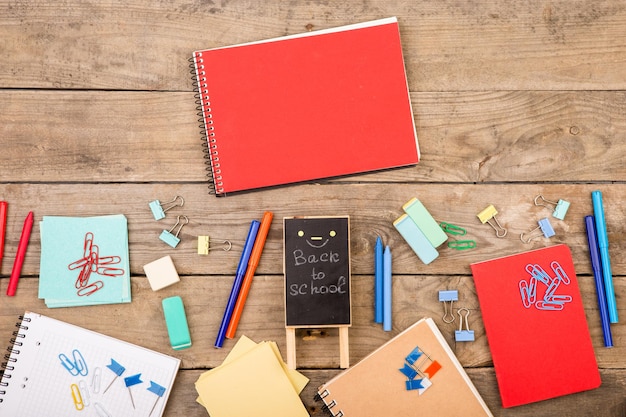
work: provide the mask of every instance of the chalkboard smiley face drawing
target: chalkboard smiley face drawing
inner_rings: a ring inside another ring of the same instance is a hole
[[[316,232],[317,235],[311,235],[311,233],[307,234],[304,230],[299,230],[297,235],[301,238],[304,238],[307,244],[313,248],[319,249],[322,248],[328,244],[331,238],[335,238],[337,236],[337,232],[334,230],[329,230],[325,236]]]

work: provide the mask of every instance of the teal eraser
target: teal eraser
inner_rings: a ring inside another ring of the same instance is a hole
[[[169,337],[172,348],[176,350],[179,350],[187,348],[191,346],[191,339],[186,316],[182,299],[178,296],[173,296],[162,300],[162,305]]]
[[[436,221],[421,202],[417,198],[413,198],[403,205],[403,209],[411,218],[435,248],[447,241],[448,237]]]
[[[439,253],[412,219],[406,214],[404,214],[393,222],[394,226],[402,236],[424,264],[428,264],[438,257]]]

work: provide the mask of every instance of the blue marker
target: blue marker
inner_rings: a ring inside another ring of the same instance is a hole
[[[600,191],[597,190],[592,192],[592,199],[596,226],[596,230],[604,281],[605,291],[610,321],[612,323],[618,323],[618,315],[612,277],[611,265],[608,248],[609,244],[608,240],[603,206],[602,195]]]
[[[589,216],[585,216],[585,220],[590,256],[597,294],[600,316],[604,339],[605,347],[612,347],[613,345],[606,297],[605,296],[603,279],[601,269],[600,255],[596,235],[595,220],[593,216],[587,215]]]
[[[382,240],[380,236],[376,239],[375,250],[375,323],[383,323],[383,249]]]
[[[253,220],[251,223],[247,238],[245,242],[243,251],[238,265],[235,278],[218,333],[215,344],[216,349],[222,347],[229,324],[239,293],[249,260],[260,225],[259,220]]]

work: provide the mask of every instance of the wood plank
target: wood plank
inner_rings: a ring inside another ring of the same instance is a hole
[[[626,8],[622,3],[608,0],[594,2],[559,0],[548,3],[541,1],[474,1],[465,3],[428,1],[403,2],[379,0],[362,4],[348,4],[266,1],[262,3],[249,0],[222,4],[180,1],[149,3],[138,1],[112,1],[105,4],[70,1],[59,7],[41,0],[18,3],[0,2],[0,38],[6,40],[0,53],[0,88],[156,90],[191,91],[187,62],[193,50],[234,44],[397,15],[399,19],[409,82],[412,91],[563,90],[623,90],[625,85],[622,67],[626,57],[626,47],[622,41],[626,33]]]
[[[275,213],[258,273],[282,274],[283,251],[282,218],[297,215],[351,215],[352,274],[371,274],[373,270],[373,247],[379,234],[394,249],[394,274],[469,274],[469,263],[558,243],[566,243],[572,250],[578,273],[587,274],[591,273],[583,216],[593,213],[590,195],[595,188],[603,191],[613,271],[615,275],[626,275],[626,259],[617,255],[626,251],[626,243],[621,237],[626,219],[619,202],[626,200],[626,184],[424,184],[350,184],[300,185],[218,198],[207,194],[205,184],[95,184],[0,184],[0,196],[10,202],[3,273],[9,275],[26,212],[34,210],[36,222],[23,270],[25,275],[38,275],[40,244],[38,221],[45,215],[84,216],[122,214],[128,217],[132,274],[143,274],[143,265],[165,255],[171,254],[181,274],[234,274],[251,219],[260,219],[266,209]],[[467,238],[477,241],[477,248],[467,251],[458,251],[440,246],[440,258],[428,265],[422,264],[393,227],[392,222],[402,214],[402,205],[414,196],[418,197],[437,220],[450,222],[467,229]],[[572,203],[564,221],[553,218],[548,208],[534,206],[533,199],[538,193],[552,199],[564,199]],[[226,253],[218,250],[205,257],[197,254],[197,235],[208,235],[214,239],[230,239],[234,249]],[[147,202],[157,199],[167,201],[177,194],[185,199],[185,206],[169,211],[166,219],[154,221]],[[499,212],[498,219],[509,231],[505,238],[496,238],[494,229],[481,223],[475,215],[490,204],[494,204]],[[180,231],[181,243],[174,250],[158,239],[159,233],[174,226],[178,214],[187,215],[191,222]],[[536,228],[538,219],[548,217],[557,235],[549,239],[539,238],[526,245],[521,241],[520,234]]]
[[[412,101],[422,156],[421,162],[415,167],[342,178],[340,182],[525,182],[626,181],[626,166],[621,157],[626,151],[625,130],[626,94],[622,92],[454,92],[450,93],[413,93]],[[189,93],[26,91],[0,91],[0,135],[12,144],[0,154],[0,178],[7,182],[166,182],[205,181],[206,174],[193,95]]]
[[[37,300],[38,278],[22,278],[16,297],[6,297],[0,308],[0,335],[7,335],[7,343],[17,318],[26,309],[40,313],[180,358],[184,369],[215,367],[221,363],[237,340],[226,339],[223,349],[214,349],[214,343],[234,277],[214,276],[183,276],[180,283],[157,292],[152,291],[144,277],[136,276],[132,279],[133,302],[125,304],[73,308],[47,309],[42,300]],[[393,332],[384,332],[381,327],[373,322],[373,277],[353,276],[353,324],[349,330],[350,361],[353,365],[397,334],[423,317],[432,317],[462,364],[466,368],[488,367],[493,366],[472,278],[465,276],[423,276],[407,275],[394,277],[393,292]],[[245,335],[256,341],[273,340],[277,342],[285,359],[287,354],[284,321],[283,276],[257,275],[254,280],[238,329],[237,336]],[[626,347],[620,341],[626,339],[626,327],[621,323],[612,327],[615,346],[610,349],[604,348],[592,277],[580,276],[579,281],[591,336],[600,368],[625,370],[626,366]],[[299,329],[296,333],[296,362],[299,369],[323,369],[340,367],[340,349],[338,328],[330,329]],[[170,347],[161,307],[161,299],[174,295],[180,295],[185,305],[193,344],[191,348],[174,352]],[[469,326],[475,333],[476,341],[471,343],[456,343],[453,337],[459,323],[445,324],[442,319],[444,307],[438,302],[437,291],[443,289],[457,289],[461,298],[456,306],[470,309]],[[626,296],[626,284],[623,279],[617,279],[615,289],[618,300]],[[8,279],[4,278],[0,280],[0,291],[5,291]],[[620,315],[626,314],[620,307]]]

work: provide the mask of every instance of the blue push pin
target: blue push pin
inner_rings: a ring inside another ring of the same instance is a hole
[[[167,230],[163,230],[159,238],[173,248],[176,248],[180,241],[180,237],[179,239],[178,236],[181,230],[184,225],[189,223],[189,220],[187,216],[178,216],[177,221],[171,229]],[[181,222],[181,217],[184,218],[184,222]],[[171,233],[178,227],[175,233]]]
[[[150,381],[150,387],[147,388],[147,390],[157,395],[157,397],[153,406],[149,414],[150,417],[155,408],[160,398],[164,395],[166,388],[152,381]]]
[[[107,392],[107,391],[111,386],[115,380],[125,372],[125,367],[124,367],[111,358],[111,364],[105,366],[115,373],[116,376],[114,378],[104,391],[103,394]]]
[[[183,207],[184,203],[184,199],[180,196],[175,196],[173,200],[162,204],[159,200],[155,200],[149,203],[149,206],[155,220],[159,220],[165,218],[166,212],[174,207],[179,206]],[[180,200],[180,204],[177,203],[178,200]]]
[[[141,373],[134,375],[125,378],[124,380],[125,384],[128,389],[131,400],[132,405],[134,410],[136,408],[130,387],[139,384],[143,382],[140,378],[141,377]]]

